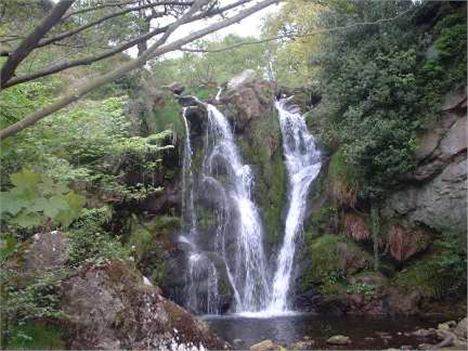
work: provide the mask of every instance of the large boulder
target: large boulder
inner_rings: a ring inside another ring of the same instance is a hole
[[[223,349],[228,346],[209,330],[208,326],[174,303],[166,299],[159,294],[159,289],[145,284],[142,276],[137,272],[129,269],[121,262],[109,262],[100,267],[92,266],[85,267],[78,273],[65,280],[62,285],[62,295],[61,304],[68,317],[69,348],[74,349],[154,349],[163,350],[186,349]]]
[[[252,120],[260,118],[272,110],[274,98],[274,85],[270,82],[257,79],[255,71],[251,70],[247,70],[232,79],[227,84],[227,90],[221,96],[221,102],[231,105],[231,109],[235,111],[232,116],[236,130],[240,132],[245,130]]]

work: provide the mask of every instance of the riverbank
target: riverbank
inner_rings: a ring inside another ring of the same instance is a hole
[[[424,349],[434,349],[436,345],[455,350],[461,350],[466,349],[466,317],[462,323],[450,322],[444,322],[444,316],[438,315],[423,317],[380,317],[344,316],[337,317],[312,314],[296,314],[298,315],[268,318],[248,318],[236,316],[208,316],[202,317],[210,326],[213,331],[230,343],[233,349],[241,350],[248,349],[258,351],[287,349],[292,350],[331,349],[335,350]]]

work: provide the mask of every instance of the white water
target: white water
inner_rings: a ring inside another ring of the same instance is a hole
[[[233,289],[236,302],[235,312],[252,311],[258,311],[266,308],[266,302],[270,296],[265,257],[263,249],[263,230],[258,211],[251,198],[251,189],[253,181],[253,175],[249,165],[243,164],[236,146],[231,128],[225,116],[215,107],[208,104],[207,108],[210,125],[209,136],[212,142],[211,151],[205,160],[204,169],[204,177],[215,183],[222,189],[226,210],[217,234],[218,240],[226,267],[227,275]],[[228,254],[225,246],[228,239],[235,242],[235,247],[231,247]],[[229,231],[225,228],[229,224]]]
[[[215,266],[206,256],[200,253],[192,253],[188,258],[188,295],[187,306],[194,311],[202,311],[209,314],[218,314],[218,274]]]
[[[301,231],[306,210],[308,191],[313,180],[317,177],[321,166],[320,153],[316,147],[313,136],[308,132],[304,117],[296,107],[287,105],[289,99],[282,99],[274,103],[278,111],[283,141],[283,149],[288,175],[289,186],[288,195],[289,206],[285,224],[285,233],[282,246],[277,261],[277,267],[273,281],[273,291],[271,300],[265,312],[272,314],[280,314],[288,311],[288,295],[291,283],[291,278],[296,248],[296,240]]]

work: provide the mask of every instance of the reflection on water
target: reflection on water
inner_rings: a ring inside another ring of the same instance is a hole
[[[358,316],[328,316],[308,314],[299,314],[269,318],[262,316],[251,316],[247,317],[238,315],[224,316],[204,316],[203,318],[219,336],[229,342],[238,349],[246,349],[251,345],[268,338],[280,344],[287,345],[302,340],[306,335],[315,341],[315,348],[327,348],[326,341],[328,337],[338,334],[348,335],[352,338],[353,344],[341,347],[335,345],[333,349],[383,349],[405,345],[409,345],[415,348],[423,341],[403,332],[410,332],[420,328],[435,327],[440,320],[435,317],[431,319],[409,318],[398,318],[384,317],[374,318]],[[232,343],[236,339],[241,339],[242,343]]]

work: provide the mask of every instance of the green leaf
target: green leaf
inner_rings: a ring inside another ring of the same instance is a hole
[[[10,176],[10,181],[11,179],[12,184],[19,188],[34,189],[35,189],[41,180],[41,175],[38,173],[36,173],[27,169],[22,169],[20,172],[14,173]]]
[[[10,215],[15,215],[19,213],[22,208],[27,206],[28,202],[23,199],[19,197],[15,194],[11,192],[1,192],[0,195],[0,199],[1,209],[0,213],[4,213],[4,212],[12,214]]]
[[[54,220],[58,221],[62,226],[66,227],[70,225],[76,218],[78,218],[81,213],[81,211],[85,202],[85,198],[84,197],[73,192],[71,192],[64,196],[68,204],[68,209],[59,211],[59,212],[54,218]]]
[[[36,212],[31,212],[23,210],[20,213],[11,220],[12,223],[24,228],[32,228],[40,224],[41,222],[41,216]]]

